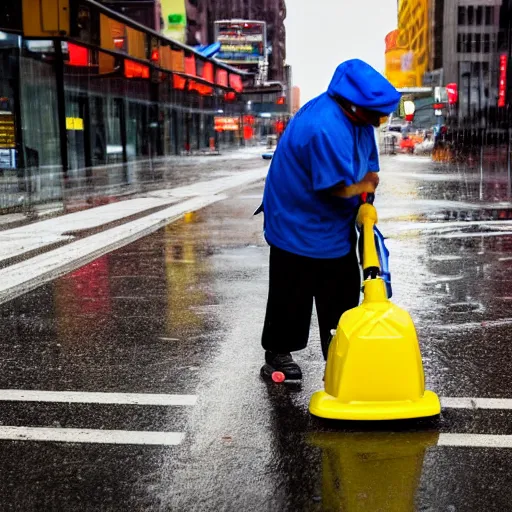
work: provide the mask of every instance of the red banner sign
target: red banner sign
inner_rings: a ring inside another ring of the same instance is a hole
[[[500,71],[499,78],[498,101],[498,107],[505,107],[506,103],[506,92],[507,70],[507,54],[501,54],[500,57],[499,67]]]
[[[450,83],[446,85],[446,90],[448,101],[450,105],[456,104],[458,100],[458,87],[456,83]]]

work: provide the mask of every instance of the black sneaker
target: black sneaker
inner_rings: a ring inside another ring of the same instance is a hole
[[[300,368],[296,362],[294,362],[290,353],[278,354],[267,351],[266,350],[265,357],[266,364],[261,368],[261,374],[263,378],[270,379],[275,382],[282,382],[285,380],[302,380],[302,373]]]

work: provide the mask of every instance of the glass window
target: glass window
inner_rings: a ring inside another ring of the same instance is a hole
[[[493,20],[493,7],[489,6],[486,6],[485,9],[485,24],[487,25],[491,25]]]
[[[61,179],[62,171],[58,117],[56,80],[53,65],[49,62],[45,62],[42,55],[31,55],[27,53],[19,60],[20,70],[20,82],[21,116],[25,159],[28,167],[33,169],[31,184],[32,201],[49,201],[61,199],[62,195]]]
[[[149,147],[150,143],[148,131],[148,107],[146,104],[135,102],[130,102],[129,105],[127,121],[127,153],[129,159],[134,159],[146,157],[149,155]]]
[[[464,34],[459,33],[457,37],[457,52],[460,53],[463,51],[463,38]]]
[[[466,7],[462,6],[459,6],[458,9],[458,24],[461,25],[461,26],[466,24]]]
[[[171,110],[167,106],[163,106],[163,111],[164,122],[163,129],[163,147],[164,155],[168,156],[169,155],[173,154],[172,147],[172,131],[171,114]]]
[[[467,24],[469,25],[473,25],[474,23],[474,8],[473,6],[469,6],[467,9]]]
[[[108,161],[110,162],[122,160],[122,147],[121,128],[122,110],[124,107],[123,99],[119,98],[109,98],[107,102],[107,117],[108,137],[107,139],[108,143],[107,147]]]
[[[476,25],[481,26],[483,23],[483,6],[480,6],[476,7]]]
[[[20,60],[20,76],[23,132],[25,145],[34,149],[38,154],[39,165],[56,166],[60,169],[61,164],[60,155],[60,145],[57,110],[57,92],[53,66],[47,63],[23,56]]]
[[[18,61],[20,52],[18,36],[0,32],[2,43],[0,47],[0,158],[0,170],[13,169],[17,167],[15,150],[17,141],[17,125],[19,121],[16,118],[16,110],[15,106],[19,101],[15,85],[15,76],[13,63]]]
[[[483,33],[483,52],[485,53],[489,53],[490,51],[490,35],[489,33],[485,33],[484,35]]]
[[[84,133],[85,123],[89,121],[85,117],[84,109],[84,104],[86,100],[80,93],[73,91],[67,91],[65,100],[66,106],[66,134],[68,146],[68,161],[69,171],[78,171],[73,173],[73,179],[82,178],[86,163]]]
[[[479,33],[477,33],[473,35],[474,48],[474,52],[479,53],[481,52],[481,43],[482,35]]]
[[[91,153],[92,165],[103,165],[107,163],[107,138],[104,114],[104,99],[100,96],[93,96],[90,100],[90,113],[91,135]]]
[[[471,53],[472,49],[472,35],[470,34],[465,34],[465,38],[464,51],[466,53]]]
[[[20,103],[16,84],[15,63],[18,63],[20,54],[19,37],[2,32],[0,32],[2,39],[0,47],[0,207],[3,208],[21,205],[24,198],[24,190],[26,190],[23,171],[18,171],[21,162],[16,153],[16,146],[19,141],[17,136],[19,119],[17,119],[16,105]],[[27,148],[24,152],[27,165],[37,167],[37,156],[30,162],[31,153]]]

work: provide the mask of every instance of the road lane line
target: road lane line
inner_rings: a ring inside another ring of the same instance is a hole
[[[187,197],[210,196],[264,178],[268,170],[268,165],[262,162],[258,168],[248,171],[243,171],[219,178],[202,181],[180,187],[150,192],[144,197],[123,200],[118,202],[39,221],[0,232],[0,261],[5,261],[22,256],[30,252],[47,248],[53,244],[73,240],[78,232],[101,227],[116,221],[122,221],[134,215],[146,214],[156,208],[162,208],[173,205]]]
[[[437,446],[466,447],[497,448],[512,448],[512,435],[500,435],[478,434],[471,434],[443,433],[439,435]]]
[[[9,426],[0,426],[0,440],[31,441],[47,441],[73,443],[129,444],[130,445],[156,445],[171,446],[178,445],[184,440],[184,434],[176,432],[156,432],[136,431],[114,430],[104,430],[69,428],[25,427]]]
[[[441,404],[443,408],[470,409],[512,409],[512,399],[498,398],[486,398],[464,397],[441,397]]]
[[[138,405],[173,406],[194,406],[197,401],[197,395],[158,394],[140,393],[118,393],[94,392],[52,391],[24,390],[5,389],[7,390],[0,390],[0,401],[58,402],[61,403],[84,403],[107,404]]]
[[[116,250],[152,233],[165,226],[182,218],[184,214],[204,208],[227,198],[226,192],[232,192],[242,187],[254,184],[264,179],[268,171],[268,165],[253,170],[227,177],[169,190],[159,192],[160,197],[193,197],[147,216],[75,241],[57,249],[47,252],[0,270],[0,304],[7,302],[65,274],[81,267],[107,253]],[[157,192],[148,195],[156,197]]]
[[[198,196],[192,199],[173,205],[168,208],[139,219],[78,240],[55,250],[47,252],[0,270],[0,304],[13,299],[63,275],[85,265],[107,253],[120,248],[154,232],[163,227],[182,218],[186,212],[202,209],[228,197],[221,194],[210,196]]]

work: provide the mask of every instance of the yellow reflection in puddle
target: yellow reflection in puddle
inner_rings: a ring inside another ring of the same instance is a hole
[[[438,440],[439,432],[386,433],[376,432],[364,433],[316,433],[308,437],[309,443],[322,449],[322,511],[364,512],[415,512],[415,495],[420,479],[426,449],[436,445]]]

